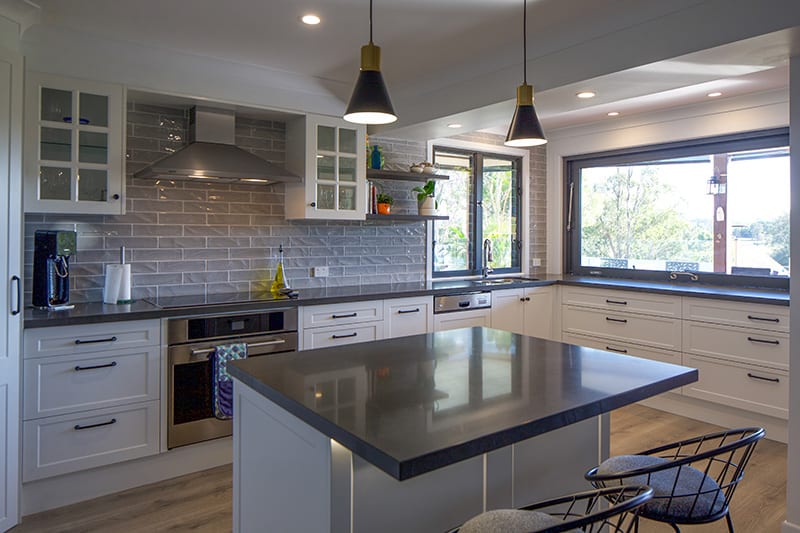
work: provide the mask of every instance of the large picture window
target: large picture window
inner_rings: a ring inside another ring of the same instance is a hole
[[[773,287],[789,286],[789,165],[788,130],[782,129],[612,153],[581,156],[567,161],[566,212],[567,265],[569,272],[580,275],[603,275],[649,279],[682,279]]]
[[[443,173],[449,175],[449,180],[437,184],[436,196],[440,212],[448,213],[449,221],[435,221],[433,225],[433,276],[440,277],[478,275],[484,267],[482,250],[485,239],[490,239],[492,248],[492,260],[489,266],[497,273],[513,273],[521,271],[520,257],[522,248],[520,211],[521,199],[522,157],[433,146],[433,161]]]

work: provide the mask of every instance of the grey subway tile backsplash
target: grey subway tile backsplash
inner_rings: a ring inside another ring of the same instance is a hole
[[[127,211],[125,215],[81,215],[25,214],[25,263],[26,297],[30,303],[33,237],[35,229],[65,229],[78,231],[78,250],[72,262],[71,300],[75,302],[101,301],[105,265],[118,262],[120,245],[128,248],[127,259],[132,265],[134,299],[176,295],[269,290],[280,246],[284,246],[286,274],[292,287],[301,288],[425,280],[425,224],[421,222],[390,224],[380,222],[290,221],[284,220],[284,185],[224,184],[162,179],[133,179],[133,172],[181,147],[187,140],[187,114],[183,110],[129,102],[127,133]],[[285,164],[285,123],[237,116],[236,144],[276,164]],[[532,151],[531,205],[531,254],[544,260],[545,208],[544,148]],[[413,163],[427,159],[425,142],[373,137],[369,141],[383,147],[387,169],[406,169]],[[404,184],[387,184],[398,206],[414,207],[414,197]],[[324,278],[311,278],[311,267],[328,266],[331,274]],[[463,138],[501,144],[502,137],[482,134]]]

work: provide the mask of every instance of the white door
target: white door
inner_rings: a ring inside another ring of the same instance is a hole
[[[491,321],[491,328],[508,331],[519,334],[525,334],[525,316],[526,308],[523,297],[524,295],[523,289],[508,289],[493,291],[492,296]]]
[[[23,72],[22,61],[19,55],[0,48],[0,214],[0,250],[0,257],[5,251],[5,256],[0,262],[0,365],[0,531],[6,531],[18,523],[20,482],[19,476],[20,390],[21,291],[21,196],[22,78]]]

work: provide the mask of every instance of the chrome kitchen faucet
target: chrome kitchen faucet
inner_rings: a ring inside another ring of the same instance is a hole
[[[483,253],[482,276],[484,279],[488,277],[489,274],[493,273],[493,270],[488,264],[493,261],[492,252],[492,244],[490,239],[486,238],[483,242]]]

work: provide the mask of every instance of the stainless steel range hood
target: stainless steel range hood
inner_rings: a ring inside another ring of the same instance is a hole
[[[196,106],[190,111],[189,144],[175,152],[134,173],[135,178],[150,178],[159,177],[178,180],[200,180],[220,182],[264,183],[285,182],[300,182],[302,178],[278,166],[235,146],[235,116],[233,111]]]

